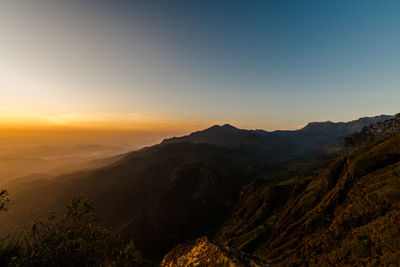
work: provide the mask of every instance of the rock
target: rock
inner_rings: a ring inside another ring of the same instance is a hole
[[[206,237],[201,237],[194,241],[176,247],[164,257],[160,265],[162,267],[203,266],[218,266],[241,267],[267,267],[271,266],[260,259],[242,252],[236,250],[228,246],[217,245],[213,243]]]

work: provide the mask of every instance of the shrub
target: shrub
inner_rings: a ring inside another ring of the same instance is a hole
[[[30,229],[23,233],[18,243],[19,249],[18,253],[10,260],[9,265],[14,266],[130,266],[145,265],[146,263],[132,241],[128,242],[123,241],[119,235],[100,225],[90,202],[82,197],[72,197],[66,206],[64,216],[57,216],[53,213],[44,221],[35,222]]]

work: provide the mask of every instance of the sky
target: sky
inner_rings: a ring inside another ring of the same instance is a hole
[[[400,86],[400,3],[396,1],[305,1],[233,1],[172,1],[85,1],[1,0],[0,5],[0,126],[11,128],[32,127],[118,129],[172,133],[182,133],[216,124],[230,123],[238,127],[270,130],[299,128],[311,121],[349,121],[360,117],[399,113]]]

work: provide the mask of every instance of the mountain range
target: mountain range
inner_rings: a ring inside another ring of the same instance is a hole
[[[11,201],[8,212],[0,216],[0,223],[3,234],[23,227],[28,222],[38,217],[45,216],[52,211],[60,211],[67,198],[72,194],[82,195],[93,201],[95,209],[103,223],[111,227],[127,239],[133,239],[146,257],[156,262],[161,260],[165,254],[179,244],[192,241],[201,236],[207,236],[215,242],[252,254],[276,266],[294,266],[325,263],[336,264],[344,260],[361,265],[379,258],[380,262],[389,264],[398,259],[396,253],[390,253],[390,249],[397,249],[398,244],[387,235],[398,237],[397,219],[400,196],[397,185],[400,138],[395,136],[351,152],[345,145],[345,137],[362,130],[367,126],[389,120],[394,117],[383,115],[344,123],[325,122],[309,124],[300,130],[267,132],[262,130],[243,130],[230,125],[216,126],[186,136],[167,139],[160,144],[125,154],[111,161],[105,161],[103,166],[52,177],[37,175],[14,180],[3,185],[9,190]]]
[[[311,154],[313,156],[344,149],[343,142],[343,137],[362,130],[366,126],[393,118],[393,116],[381,115],[380,116],[359,118],[361,119],[348,122],[341,122],[335,123],[330,121],[324,122],[313,122],[308,124],[302,129],[290,131],[283,131],[281,130],[269,132],[262,130],[246,130],[240,129],[228,124],[221,126],[216,125],[202,131],[195,132],[189,135],[181,137],[174,137],[163,141],[162,144],[186,142],[197,144],[198,143],[206,143],[235,148],[248,153],[257,154],[265,160],[271,161],[276,160],[291,160],[305,157]]]

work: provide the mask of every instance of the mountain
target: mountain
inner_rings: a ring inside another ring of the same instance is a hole
[[[301,129],[293,131],[280,131],[268,132],[261,130],[245,130],[236,128],[228,124],[221,126],[216,125],[202,131],[195,132],[189,135],[181,137],[175,137],[163,140],[163,144],[184,142],[195,143],[207,143],[239,149],[246,152],[258,154],[268,161],[275,160],[291,160],[305,157],[307,155],[311,155],[324,154],[330,151],[336,153],[342,153],[346,150],[343,141],[344,137],[361,130],[364,127],[378,122],[382,122],[394,116],[381,115],[380,116],[359,118],[361,119],[348,122],[313,122]]]
[[[331,266],[340,265],[344,263],[355,266],[375,265],[384,266],[397,265],[400,260],[400,192],[400,134],[380,143],[350,153],[339,158],[318,175],[297,180],[282,180],[274,184],[252,182],[242,189],[239,200],[232,217],[226,221],[215,236],[215,240],[222,243],[227,243],[236,248],[255,255],[276,266],[308,266],[312,265]]]
[[[124,158],[105,167],[88,171],[77,172],[50,179],[42,179],[19,181],[4,186],[9,190],[12,201],[9,206],[9,212],[0,217],[0,221],[3,231],[21,227],[27,222],[37,217],[44,216],[51,211],[60,211],[65,201],[71,194],[82,195],[93,201],[95,208],[103,223],[120,232],[124,238],[133,238],[141,250],[150,258],[158,258],[178,244],[215,231],[224,219],[229,216],[236,202],[240,188],[251,180],[252,168],[258,161],[233,149],[206,144],[176,143],[178,144],[159,145],[128,154]]]
[[[163,144],[170,143],[182,142],[199,143],[209,143],[229,147],[235,147],[239,145],[247,137],[251,138],[252,132],[247,130],[242,130],[228,124],[221,126],[215,125],[209,128],[202,131],[195,132],[187,136],[179,137],[175,137],[168,139],[163,140]]]
[[[230,245],[247,253],[253,253],[259,257],[277,264],[298,260],[302,255],[294,256],[287,255],[304,236],[300,236],[302,223],[313,216],[305,214],[315,209],[322,199],[335,189],[342,169],[328,168],[324,179],[317,174],[332,160],[346,151],[341,135],[346,131],[352,131],[371,121],[381,120],[385,117],[375,117],[345,124],[330,125],[327,130],[305,128],[297,131],[285,131],[267,132],[259,130],[241,130],[229,125],[217,126],[180,138],[166,140],[160,144],[104,161],[105,166],[93,165],[97,168],[77,171],[63,175],[49,178],[41,175],[15,180],[3,186],[9,190],[11,200],[8,212],[0,216],[0,228],[3,234],[22,229],[25,224],[36,218],[46,216],[53,211],[61,212],[65,202],[72,194],[84,196],[92,201],[102,223],[111,227],[125,238],[135,240],[136,245],[150,259],[159,260],[176,245],[190,241],[202,236],[214,237],[215,241]],[[312,224],[328,227],[324,223],[329,219],[316,217]],[[351,160],[356,154],[341,157]],[[381,157],[392,157],[382,153]]]

